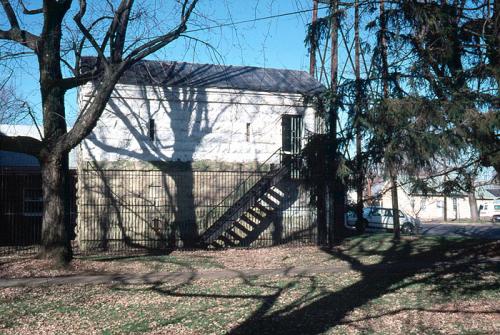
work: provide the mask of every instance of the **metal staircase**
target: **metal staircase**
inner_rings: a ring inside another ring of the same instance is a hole
[[[279,207],[284,195],[276,188],[277,184],[285,178],[290,176],[290,167],[289,160],[282,159],[282,152],[280,148],[264,162],[259,167],[256,172],[252,174],[235,188],[231,193],[209,212],[206,218],[206,229],[200,238],[200,244],[205,247],[221,248],[242,245],[251,235],[259,234],[259,225],[270,218],[273,212]],[[264,169],[269,169],[266,173],[258,172]],[[276,160],[280,164],[275,164]]]

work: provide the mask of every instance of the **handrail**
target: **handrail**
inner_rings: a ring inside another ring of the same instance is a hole
[[[253,177],[257,176],[262,177],[262,175],[257,173],[257,172],[261,171],[264,166],[271,162],[272,157],[273,159],[278,153],[280,160],[281,165],[281,153],[282,149],[280,148],[274,152],[263,162],[258,165],[257,169],[246,178],[237,186],[225,197],[206,214],[205,218],[206,230],[210,227],[209,221],[214,212],[224,205],[225,202],[232,197],[234,197],[233,203],[223,206],[225,207],[229,207],[233,205],[242,195],[246,193],[246,190],[254,186],[260,179],[259,177],[252,185],[246,185],[249,180]],[[234,196],[238,194],[243,186],[245,186],[243,194],[240,196]],[[219,218],[217,217],[215,221]]]

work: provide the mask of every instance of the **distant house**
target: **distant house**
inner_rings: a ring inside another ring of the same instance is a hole
[[[481,217],[491,218],[493,215],[500,214],[500,185],[483,185],[485,186],[477,187],[476,194],[479,212]]]
[[[82,249],[109,248],[128,246],[149,248],[183,246],[225,247],[239,245],[271,245],[295,241],[314,243],[317,235],[316,212],[309,205],[309,195],[300,185],[297,158],[307,136],[320,127],[314,108],[307,99],[322,92],[325,88],[305,72],[288,70],[175,62],[142,61],[126,72],[116,87],[97,126],[78,148],[79,172],[78,201],[78,239]],[[80,88],[78,95],[80,110],[84,110],[99,84],[96,80]],[[82,66],[92,67],[96,59],[84,58]]]
[[[36,157],[22,153],[19,153],[0,150],[0,169],[5,170],[37,170],[39,167],[39,163]],[[22,125],[0,124],[0,133],[11,136],[29,136],[35,138],[40,139],[40,134],[36,126],[32,125]]]
[[[444,212],[446,209],[448,220],[471,219],[471,211],[468,196],[464,193],[457,193],[449,195],[445,198],[442,194],[416,194],[412,193],[404,186],[398,187],[398,200],[399,208],[412,216],[417,217],[423,220],[442,220],[444,217]],[[500,214],[500,189],[495,185],[484,185],[476,188],[475,193],[478,213],[482,219],[489,219],[494,214]],[[392,198],[389,184],[380,179],[376,184],[372,185],[372,194],[376,200],[376,204],[385,207],[392,208]],[[352,200],[355,197],[351,196]]]
[[[40,243],[43,205],[43,200],[40,171],[40,167],[37,157],[21,153],[0,150],[0,246],[28,245]],[[39,139],[42,131],[33,125],[22,125],[0,124],[0,133],[11,136],[28,136]],[[70,190],[71,218],[74,222],[76,215],[75,183],[76,152],[72,151],[69,156],[70,176],[72,181]]]

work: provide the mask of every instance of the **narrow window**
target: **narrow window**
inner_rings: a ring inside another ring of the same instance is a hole
[[[246,123],[246,141],[249,142],[250,142],[250,123]]]
[[[153,141],[155,140],[155,120],[151,118],[152,119],[149,119],[148,135],[150,140]]]

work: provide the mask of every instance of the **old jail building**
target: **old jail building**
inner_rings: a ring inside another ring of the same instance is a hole
[[[176,62],[141,61],[126,72],[116,87],[99,122],[91,134],[78,147],[77,241],[83,250],[122,248],[168,248],[176,246],[195,247],[267,246],[290,242],[315,243],[317,238],[316,208],[309,206],[309,195],[299,181],[295,154],[299,153],[308,134],[318,128],[314,107],[306,99],[320,93],[324,88],[307,73],[300,71]],[[82,111],[97,85],[91,82],[80,88],[77,98]],[[84,58],[82,66],[93,66],[94,58]]]

